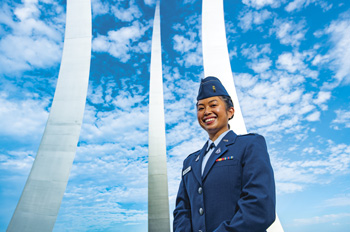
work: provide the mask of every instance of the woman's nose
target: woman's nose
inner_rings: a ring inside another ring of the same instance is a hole
[[[209,115],[211,112],[210,108],[209,107],[205,107],[204,115],[205,113],[205,115]]]

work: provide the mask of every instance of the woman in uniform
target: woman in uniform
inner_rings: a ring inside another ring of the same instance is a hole
[[[217,77],[207,77],[201,81],[197,101],[197,118],[200,125],[208,134],[209,138],[201,150],[190,154],[183,162],[182,178],[179,188],[174,213],[173,232],[180,232],[223,232],[227,231],[244,232],[263,232],[275,221],[275,186],[273,172],[264,138],[260,135],[256,134],[236,135],[229,127],[228,121],[234,117],[234,109],[232,101],[226,90]]]

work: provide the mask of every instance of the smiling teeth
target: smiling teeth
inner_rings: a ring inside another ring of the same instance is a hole
[[[214,120],[216,119],[214,118],[209,118],[211,119],[206,119],[205,122],[215,121]]]

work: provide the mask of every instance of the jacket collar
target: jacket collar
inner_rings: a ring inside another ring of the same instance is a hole
[[[222,139],[218,145],[213,152],[208,160],[203,173],[202,177],[202,181],[204,181],[206,177],[215,163],[216,159],[223,155],[228,149],[227,146],[228,146],[234,143],[237,137],[237,136],[233,131],[229,131]]]
[[[202,161],[204,156],[206,152],[207,146],[208,143],[206,142],[193,162],[192,166],[194,174],[199,183],[202,184],[202,183],[208,174],[214,164],[216,159],[223,155],[227,150],[227,146],[231,145],[231,144],[235,143],[237,136],[233,131],[229,131],[222,139],[218,145],[214,150],[208,160],[202,177],[201,172]]]

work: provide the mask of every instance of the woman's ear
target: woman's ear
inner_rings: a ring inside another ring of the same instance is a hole
[[[231,108],[227,111],[229,120],[233,118],[234,117],[234,113],[235,111],[233,107],[229,107]]]

